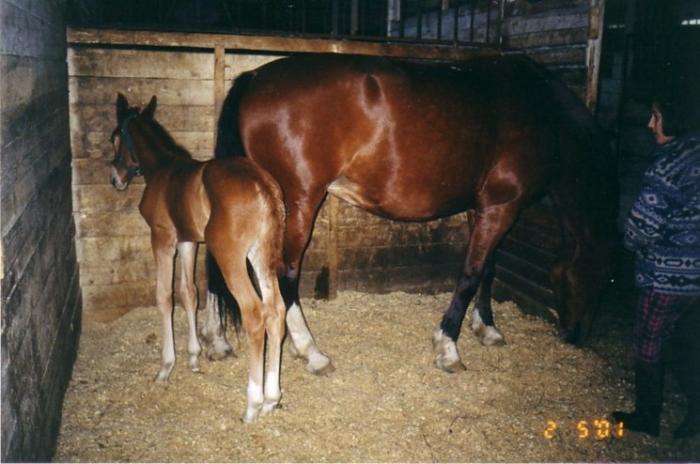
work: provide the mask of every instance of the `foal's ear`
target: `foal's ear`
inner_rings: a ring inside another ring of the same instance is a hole
[[[116,102],[117,116],[117,121],[120,122],[124,119],[128,110],[128,103],[127,99],[123,94],[119,92],[117,98]]]
[[[141,113],[142,116],[147,118],[152,119],[154,115],[157,103],[157,99],[155,95],[154,95],[147,106]]]

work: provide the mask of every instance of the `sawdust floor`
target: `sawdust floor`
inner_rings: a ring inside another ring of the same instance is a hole
[[[629,432],[616,439],[596,439],[592,421],[604,418],[610,410],[633,406],[628,324],[613,324],[599,331],[591,347],[582,350],[560,343],[552,325],[533,317],[522,315],[513,303],[495,304],[494,311],[508,344],[502,347],[482,347],[466,328],[458,346],[468,370],[449,376],[433,367],[430,334],[450,300],[449,293],[432,296],[398,293],[375,295],[346,292],[333,301],[303,300],[306,315],[319,346],[331,356],[337,369],[331,376],[318,378],[306,372],[304,364],[285,353],[282,371],[283,409],[248,426],[238,420],[244,409],[247,373],[246,343],[230,334],[239,356],[220,362],[202,361],[202,375],[187,370],[185,319],[182,309],[176,311],[177,366],[167,387],[152,382],[159,363],[160,328],[155,308],[138,309],[109,324],[87,324],[83,329],[80,350],[65,403],[56,461],[513,461],[639,461],[700,460],[699,442],[672,442],[671,431],[681,420],[685,402],[672,381],[667,388],[661,438],[655,439]],[[579,439],[576,423],[586,420],[591,434]],[[558,426],[551,440],[543,437],[549,419]]]

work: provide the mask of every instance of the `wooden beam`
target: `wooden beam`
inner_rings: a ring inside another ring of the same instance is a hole
[[[214,73],[214,90],[215,112],[218,115],[221,109],[225,96],[225,48],[221,45],[217,45],[215,48]]]
[[[248,36],[228,34],[164,32],[106,29],[67,28],[67,41],[69,45],[78,45],[107,46],[120,45],[165,48],[198,48],[210,50],[222,47],[226,50],[238,50],[286,53],[305,52],[351,54],[453,61],[468,59],[476,56],[501,54],[499,49],[487,47],[456,47],[449,45],[425,44],[383,43],[356,40],[267,36]]]
[[[589,109],[594,112],[597,106],[600,65],[604,24],[605,0],[590,0],[589,26],[588,29],[588,43],[586,53],[587,79],[586,94],[586,104]]]

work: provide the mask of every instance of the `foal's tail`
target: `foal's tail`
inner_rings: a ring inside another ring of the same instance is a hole
[[[245,156],[244,149],[241,138],[238,119],[240,102],[242,97],[245,93],[251,80],[255,74],[251,72],[245,72],[235,79],[234,83],[223,103],[217,126],[217,137],[214,156],[217,158],[227,158],[239,156]]]
[[[229,290],[226,284],[220,269],[213,256],[208,250],[206,257],[206,263],[208,286],[208,291],[216,297],[219,314],[222,325],[225,329],[229,314],[237,332],[240,330],[242,318],[240,308],[235,299]]]

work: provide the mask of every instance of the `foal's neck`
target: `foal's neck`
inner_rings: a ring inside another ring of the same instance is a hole
[[[193,159],[191,154],[184,148],[176,143],[167,131],[154,120],[150,121],[143,121],[135,132],[136,155],[139,160],[142,172],[147,182],[152,174],[156,171],[165,167],[169,167],[177,163],[190,163]]]

